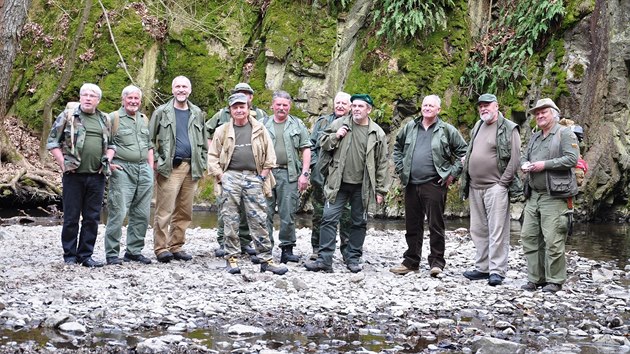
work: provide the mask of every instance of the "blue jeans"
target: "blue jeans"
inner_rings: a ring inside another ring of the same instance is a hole
[[[352,184],[342,183],[338,192],[334,203],[325,202],[320,230],[320,243],[319,258],[325,267],[331,267],[333,257],[336,247],[336,241],[337,229],[339,221],[347,203],[350,203],[352,224],[351,226],[346,251],[346,264],[358,264],[362,255],[362,250],[366,235],[367,215],[363,205],[361,184]]]
[[[62,178],[63,196],[62,195],[64,219],[61,238],[65,261],[70,261],[74,260],[81,263],[92,256],[97,235],[104,192],[105,184],[105,177],[103,174],[77,173],[65,173]],[[79,219],[82,218],[81,227],[79,233]]]

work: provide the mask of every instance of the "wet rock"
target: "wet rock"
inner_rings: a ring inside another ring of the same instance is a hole
[[[266,333],[264,329],[257,327],[245,325],[238,324],[236,325],[230,326],[227,331],[228,334],[235,335],[262,335]]]
[[[614,275],[613,271],[603,268],[597,268],[592,270],[591,274],[593,282],[607,282],[612,280]]]
[[[508,341],[490,337],[477,337],[472,340],[471,346],[474,352],[478,354],[518,354],[525,353],[525,346],[520,344]]]
[[[51,316],[47,318],[46,319],[43,323],[43,327],[55,328],[65,322],[71,322],[75,320],[73,316],[72,316],[68,313],[56,313]]]
[[[87,330],[85,326],[77,322],[65,322],[67,323],[63,323],[57,328],[62,331],[67,333],[76,334],[85,334]]]

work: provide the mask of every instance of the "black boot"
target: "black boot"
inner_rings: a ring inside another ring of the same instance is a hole
[[[300,257],[296,255],[293,254],[293,246],[284,246],[283,248],[282,246],[282,251],[280,261],[281,263],[294,262],[299,262]]]

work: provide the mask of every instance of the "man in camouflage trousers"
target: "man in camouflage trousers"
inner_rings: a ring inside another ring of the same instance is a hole
[[[265,197],[271,196],[271,190],[275,182],[271,170],[275,165],[276,158],[271,138],[261,123],[251,117],[247,97],[240,92],[229,96],[229,107],[232,120],[216,129],[208,154],[208,170],[210,175],[214,176],[221,190],[220,209],[224,223],[225,247],[227,264],[226,269],[230,274],[240,274],[237,259],[241,247],[237,233],[240,219],[239,210],[241,203],[246,211],[248,226],[261,262],[261,272],[268,271],[278,275],[286,274],[287,270],[286,266],[274,264],[271,251],[272,247],[266,226],[267,218]]]
[[[238,232],[242,249],[242,253],[246,253],[252,256],[251,258],[252,262],[256,263],[260,261],[255,256],[255,249],[250,245],[252,240],[247,224],[245,212],[242,204],[239,213],[240,213],[240,223]],[[268,116],[265,111],[252,105],[252,103],[255,91],[248,83],[238,83],[231,92],[232,94],[239,93],[243,93],[248,99],[248,104],[250,108],[250,114],[254,119],[261,120]],[[231,117],[229,107],[225,107],[214,114],[206,123],[206,128],[208,132],[208,146],[210,146],[214,133],[218,127],[230,121]],[[221,213],[218,213],[218,220],[217,241],[220,247],[214,251],[216,257],[223,257],[226,253],[224,247],[224,237],[223,228],[224,224]]]

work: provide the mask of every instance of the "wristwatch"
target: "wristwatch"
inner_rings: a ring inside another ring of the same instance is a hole
[[[303,172],[302,175],[308,178],[310,175],[310,173],[308,172]]]

